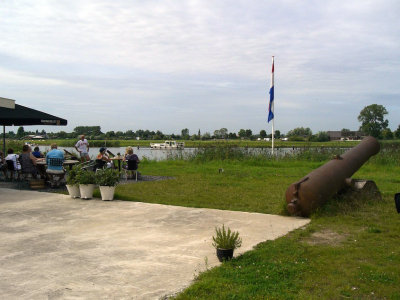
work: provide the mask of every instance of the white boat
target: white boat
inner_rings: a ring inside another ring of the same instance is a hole
[[[184,149],[184,142],[181,142],[171,141],[168,140],[163,143],[151,143],[150,146],[151,149]]]

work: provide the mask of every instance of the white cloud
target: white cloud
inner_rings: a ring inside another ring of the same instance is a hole
[[[103,128],[110,130],[147,128],[178,132],[182,127],[212,131],[230,124],[230,129],[251,128],[256,131],[265,127],[265,108],[267,104],[271,55],[276,55],[276,118],[282,132],[304,123],[316,130],[331,127],[354,127],[358,125],[355,117],[343,118],[337,106],[342,105],[353,114],[371,101],[390,106],[395,112],[399,106],[392,100],[399,95],[400,2],[394,1],[314,1],[305,3],[296,1],[161,1],[44,1],[7,1],[0,6],[0,58],[2,62],[0,83],[4,96],[24,102],[31,101],[37,105],[47,107],[55,102],[69,105],[65,111],[72,127],[86,123],[96,124],[101,114]],[[133,120],[118,107],[130,107],[141,113]],[[391,97],[376,99],[369,97],[380,90]],[[395,117],[390,116],[391,127],[397,127]],[[325,105],[314,105],[322,100]],[[325,115],[324,108],[330,113]]]

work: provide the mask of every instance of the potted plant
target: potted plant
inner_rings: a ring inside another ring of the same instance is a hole
[[[218,258],[220,262],[232,259],[234,250],[237,248],[241,247],[242,240],[239,236],[239,232],[234,232],[228,227],[226,231],[224,225],[219,228],[215,227],[216,235],[212,237],[213,241],[213,245],[216,249],[216,253]]]
[[[77,180],[79,184],[79,186],[80,194],[82,199],[90,199],[93,197],[93,193],[95,186],[95,173],[91,171],[83,169],[80,169],[77,175]]]
[[[71,170],[68,171],[66,179],[66,186],[71,198],[78,198],[80,197],[80,193],[78,180],[77,176],[80,169],[78,166],[73,166]]]
[[[120,175],[119,172],[110,168],[102,169],[97,171],[95,175],[96,179],[96,182],[99,186],[100,191],[102,198],[102,200],[113,200],[115,191],[115,188],[118,183],[120,179]]]

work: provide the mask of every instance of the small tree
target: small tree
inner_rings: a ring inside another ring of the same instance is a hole
[[[279,139],[281,136],[281,134],[279,130],[275,130],[274,134],[274,138],[275,138]]]
[[[181,130],[181,135],[182,139],[189,139],[189,129],[186,128]]]
[[[246,137],[246,131],[244,129],[240,129],[238,133],[238,136],[242,138]]]
[[[373,136],[377,138],[381,136],[382,130],[388,128],[388,120],[383,118],[388,113],[385,107],[381,105],[375,104],[371,104],[373,105],[366,106],[360,113],[357,120],[361,122],[360,131],[364,132],[365,134]]]
[[[260,138],[262,138],[262,139],[267,137],[267,134],[265,130],[264,129],[260,131]]]
[[[394,133],[394,136],[398,139],[400,139],[400,124],[397,129]]]
[[[325,142],[330,140],[330,138],[327,132],[321,131],[319,132],[315,135],[311,136],[310,140],[313,141],[321,142]]]
[[[341,136],[344,137],[349,137],[351,133],[350,129],[343,128],[341,131]]]
[[[388,140],[393,139],[393,134],[391,130],[389,129],[391,128],[387,128],[382,130],[382,135],[383,139]]]
[[[24,137],[25,133],[24,128],[21,126],[20,126],[17,131],[17,137],[20,138]]]
[[[307,128],[299,127],[289,131],[287,134],[288,137],[295,136],[310,137],[312,134],[312,132],[310,128]]]
[[[245,133],[246,131],[246,137],[251,138],[252,136],[252,130],[250,129],[246,129]]]

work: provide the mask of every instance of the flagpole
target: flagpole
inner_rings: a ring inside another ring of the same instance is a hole
[[[274,153],[274,119],[272,119],[272,156]],[[273,105],[272,103],[272,107],[273,109]]]
[[[274,116],[272,119],[272,150],[271,152],[273,156],[274,154]],[[274,87],[274,56],[272,56],[272,67],[271,82],[271,86]],[[271,110],[274,114],[274,101],[272,101],[271,106]]]

